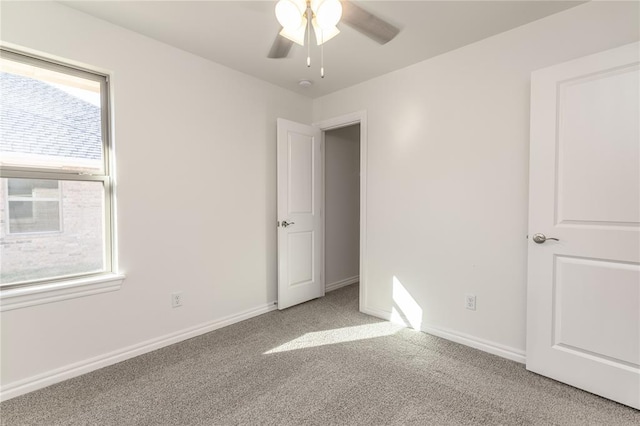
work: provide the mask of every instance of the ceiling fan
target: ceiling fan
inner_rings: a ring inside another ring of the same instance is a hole
[[[267,56],[275,59],[287,57],[294,43],[304,45],[304,37],[306,33],[308,46],[310,42],[310,34],[313,28],[318,46],[322,44],[339,33],[336,24],[340,21],[380,44],[385,44],[391,40],[399,33],[400,29],[369,12],[352,1],[326,0],[280,0],[276,6],[276,15],[283,28],[276,37]],[[310,59],[308,55],[307,65],[310,66]]]

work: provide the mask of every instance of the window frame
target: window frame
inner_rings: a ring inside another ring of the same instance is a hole
[[[50,283],[56,288],[67,283],[76,283],[83,287],[85,282],[93,282],[102,278],[115,277],[114,281],[119,281],[118,287],[124,277],[117,273],[115,246],[113,172],[113,154],[111,136],[110,89],[109,75],[73,65],[60,62],[0,46],[0,57],[22,63],[95,81],[100,84],[101,109],[102,163],[102,171],[82,172],[75,170],[56,169],[22,166],[0,166],[0,178],[10,179],[14,178],[68,181],[97,181],[102,182],[104,190],[104,215],[103,220],[104,262],[104,270],[99,272],[84,273],[4,284],[0,284],[0,299],[11,296],[10,291],[33,286],[40,294]],[[7,236],[28,235],[27,233],[11,234],[9,230],[9,224],[7,220]],[[1,310],[5,310],[3,301]],[[61,202],[61,219],[62,217],[62,200]],[[24,296],[24,290],[19,293]]]

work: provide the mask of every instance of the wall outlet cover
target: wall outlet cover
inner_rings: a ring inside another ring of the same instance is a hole
[[[476,296],[472,294],[465,294],[465,308],[469,310],[476,310]]]
[[[171,306],[174,308],[182,306],[182,292],[175,292],[171,294]]]

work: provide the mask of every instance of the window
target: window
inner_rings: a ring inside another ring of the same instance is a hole
[[[113,272],[112,235],[112,188],[109,163],[108,83],[106,76],[2,49],[0,53],[0,287],[4,289],[31,284],[39,284],[75,278],[92,277]]]

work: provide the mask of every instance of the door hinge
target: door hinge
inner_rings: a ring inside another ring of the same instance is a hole
[[[280,221],[277,221],[277,227],[280,227]]]

